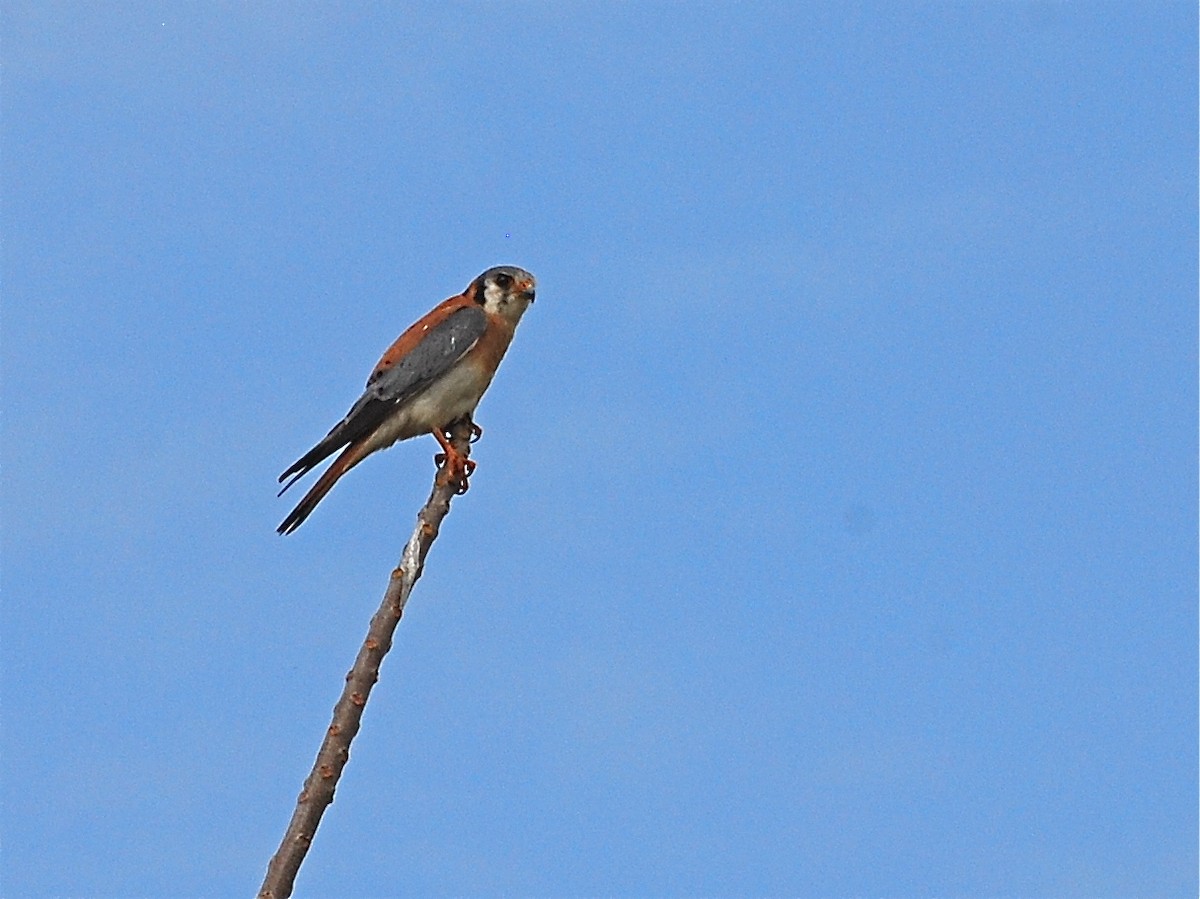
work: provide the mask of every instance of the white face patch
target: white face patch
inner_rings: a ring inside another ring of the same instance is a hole
[[[495,313],[500,311],[501,307],[508,301],[508,292],[499,287],[493,280],[490,279],[485,282],[484,291],[484,307],[486,311]]]

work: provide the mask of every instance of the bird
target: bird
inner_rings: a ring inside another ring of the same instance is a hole
[[[483,433],[473,421],[474,411],[491,382],[513,338],[516,326],[535,298],[536,278],[524,269],[508,265],[489,268],[473,280],[461,294],[446,299],[404,331],[384,353],[367,380],[365,390],[341,421],[321,440],[280,475],[280,496],[302,477],[334,453],[342,450],[277,529],[282,536],[296,531],[341,477],[372,453],[421,434],[432,434],[445,452],[435,457],[437,464],[446,463],[446,483],[454,483],[457,493],[464,493],[476,465],[451,446],[447,430],[464,417],[471,425],[473,440]]]

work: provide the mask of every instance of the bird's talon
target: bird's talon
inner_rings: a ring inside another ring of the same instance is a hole
[[[482,437],[483,429],[478,425],[471,421],[471,435],[468,440],[469,444],[474,444]]]
[[[464,459],[461,474],[458,485],[455,491],[456,495],[463,495],[469,490],[469,477],[475,471],[477,464],[473,461],[468,459]]]

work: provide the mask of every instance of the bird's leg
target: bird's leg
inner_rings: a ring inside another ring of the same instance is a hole
[[[469,487],[469,477],[476,467],[476,463],[466,458],[455,449],[446,433],[440,428],[436,428],[431,432],[445,452],[434,456],[435,463],[439,466],[445,465],[443,474],[439,476],[439,481],[443,484],[456,484],[456,494],[461,495],[466,493]]]
[[[484,430],[467,415],[462,419],[460,419],[443,429],[441,429],[441,433],[448,439],[452,436],[450,428],[455,424],[465,421],[470,427],[471,433],[468,439],[468,443],[475,444],[482,436]]]

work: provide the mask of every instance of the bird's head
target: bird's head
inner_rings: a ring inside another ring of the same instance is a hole
[[[509,320],[515,325],[530,304],[534,301],[536,281],[533,275],[523,269],[512,266],[497,266],[489,269],[477,277],[468,290],[487,313],[497,314]]]

